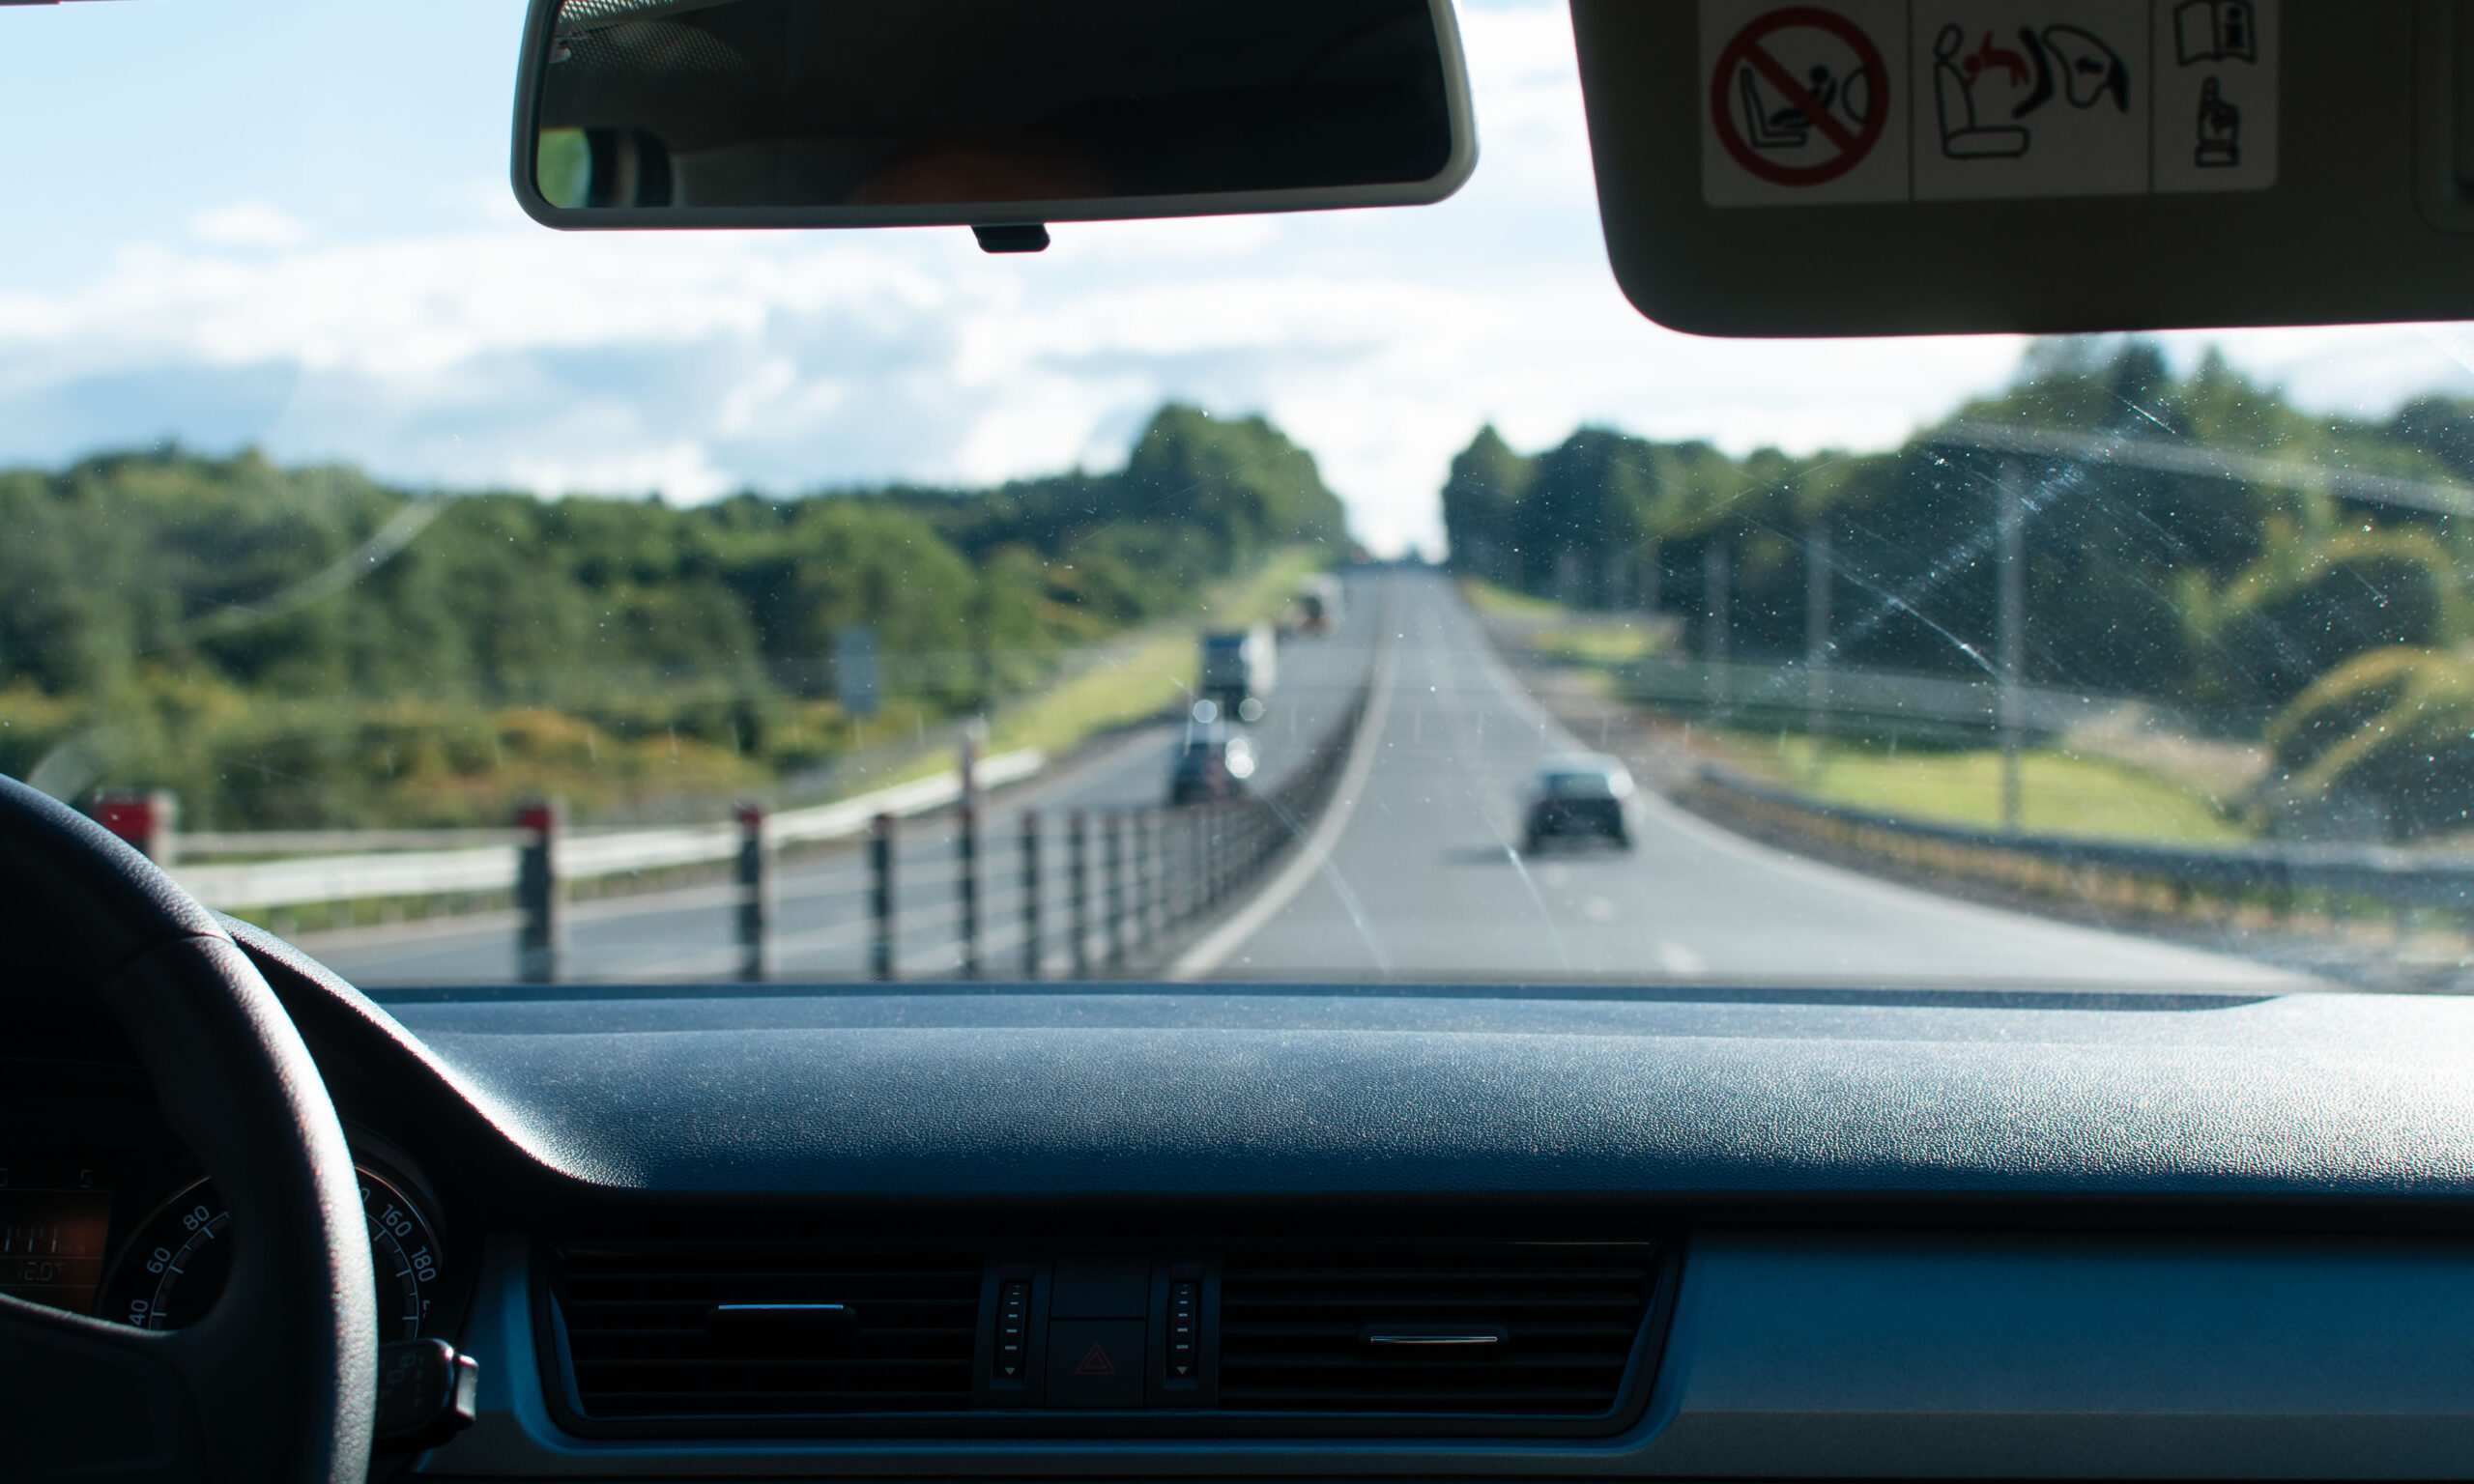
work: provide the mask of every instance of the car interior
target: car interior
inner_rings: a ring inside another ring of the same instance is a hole
[[[507,883],[490,901],[513,956],[483,980],[347,979],[266,915],[202,886],[300,852],[273,845],[200,870],[151,857],[83,795],[0,775],[0,1478],[284,1480],[2373,1479],[2474,1473],[2474,1007],[2459,993],[2356,992],[2281,971],[2111,973],[2091,932],[1863,879],[1761,834],[1772,796],[1688,817],[1665,800],[1683,785],[1600,739],[1473,641],[1475,627],[1424,559],[1362,555],[1318,579],[1268,662],[1177,697],[1138,768],[1192,753],[1219,770],[1179,807],[1096,829],[1025,815],[1026,946],[979,955],[1013,747],[968,731],[958,783],[922,815],[964,819],[962,968],[895,979],[910,949],[879,926],[876,974],[698,971],[657,983],[554,966],[561,934],[628,929],[630,899],[561,893],[550,808],[472,845]],[[2458,0],[1569,0],[1593,179],[1612,279],[1641,317],[1720,345],[2443,323],[2474,318],[2474,10]],[[1034,274],[1090,222],[1197,226],[1298,212],[1413,220],[1483,177],[1480,31],[1450,0],[528,0],[510,97],[510,220],[557,263],[618,242],[725,234],[942,243],[970,230]],[[1527,903],[1553,871],[1627,871],[1688,842],[1780,882],[1772,905],[1705,869],[1744,951],[1878,928],[1900,951],[2003,952],[2039,977],[1693,977],[1646,946],[1501,968],[1486,934],[1528,931],[1446,895],[1482,866],[1498,900]],[[1437,868],[1350,854],[1483,793],[1419,752],[1455,674],[1498,709],[1499,829]],[[908,803],[691,822],[718,872],[809,828],[890,915]],[[1280,956],[1310,909],[1371,957]],[[710,885],[711,913],[759,926],[764,899]],[[1810,686],[1779,702],[1777,754],[1801,743]],[[384,43],[374,13],[332,28],[329,44]],[[1543,834],[1608,835],[1619,849],[1539,847]]]

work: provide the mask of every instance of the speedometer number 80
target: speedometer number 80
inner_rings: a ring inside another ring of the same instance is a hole
[[[117,1265],[96,1312],[145,1328],[177,1329],[202,1318],[221,1295],[229,1272],[229,1215],[210,1184],[202,1182],[184,1192],[145,1223]],[[419,1210],[381,1178],[360,1169],[360,1190],[378,1289],[380,1325],[385,1339],[411,1339],[420,1336],[440,1270],[435,1240]]]

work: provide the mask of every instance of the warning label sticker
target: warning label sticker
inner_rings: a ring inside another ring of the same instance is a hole
[[[2071,197],[2268,188],[2276,182],[2278,0],[1832,0],[1782,7],[1772,0],[1700,0],[1700,47],[1708,90],[1703,151],[1704,200],[1713,206]]]
[[[2186,0],[2171,5],[2160,1],[2154,6],[2153,59],[2155,72],[2154,189],[2159,192],[2264,189],[2274,186],[2277,174],[2279,58],[2275,0]]]
[[[1904,200],[1909,195],[1906,118],[1893,76],[1905,31],[1906,0],[1843,0],[1827,6],[1719,5],[1704,0],[1701,34],[1704,72],[1710,83],[1703,153],[1705,194],[1712,205],[1732,206],[1798,202],[1876,202]],[[1727,19],[1712,25],[1712,11],[1728,11]]]
[[[1918,1],[1913,8],[1913,74],[1918,80],[1914,108],[1929,134],[1928,146],[1914,151],[1915,200],[2143,193],[2148,189],[2150,89],[2133,85],[2146,71],[2147,0],[2087,0],[2062,8],[2051,3],[1982,3],[1978,0]]]

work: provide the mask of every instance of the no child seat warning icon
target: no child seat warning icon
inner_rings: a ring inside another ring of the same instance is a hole
[[[1712,72],[1711,112],[1716,139],[1737,163],[1759,180],[1785,186],[1812,186],[1839,179],[1855,169],[1878,147],[1898,100],[1892,97],[1888,69],[1874,40],[1845,15],[1807,5],[1773,10],[1743,26],[1725,44]]]

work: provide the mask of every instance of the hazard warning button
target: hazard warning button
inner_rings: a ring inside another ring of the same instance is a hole
[[[1047,1400],[1050,1407],[1137,1409],[1143,1407],[1147,1327],[1142,1321],[1055,1321],[1050,1324]]]

